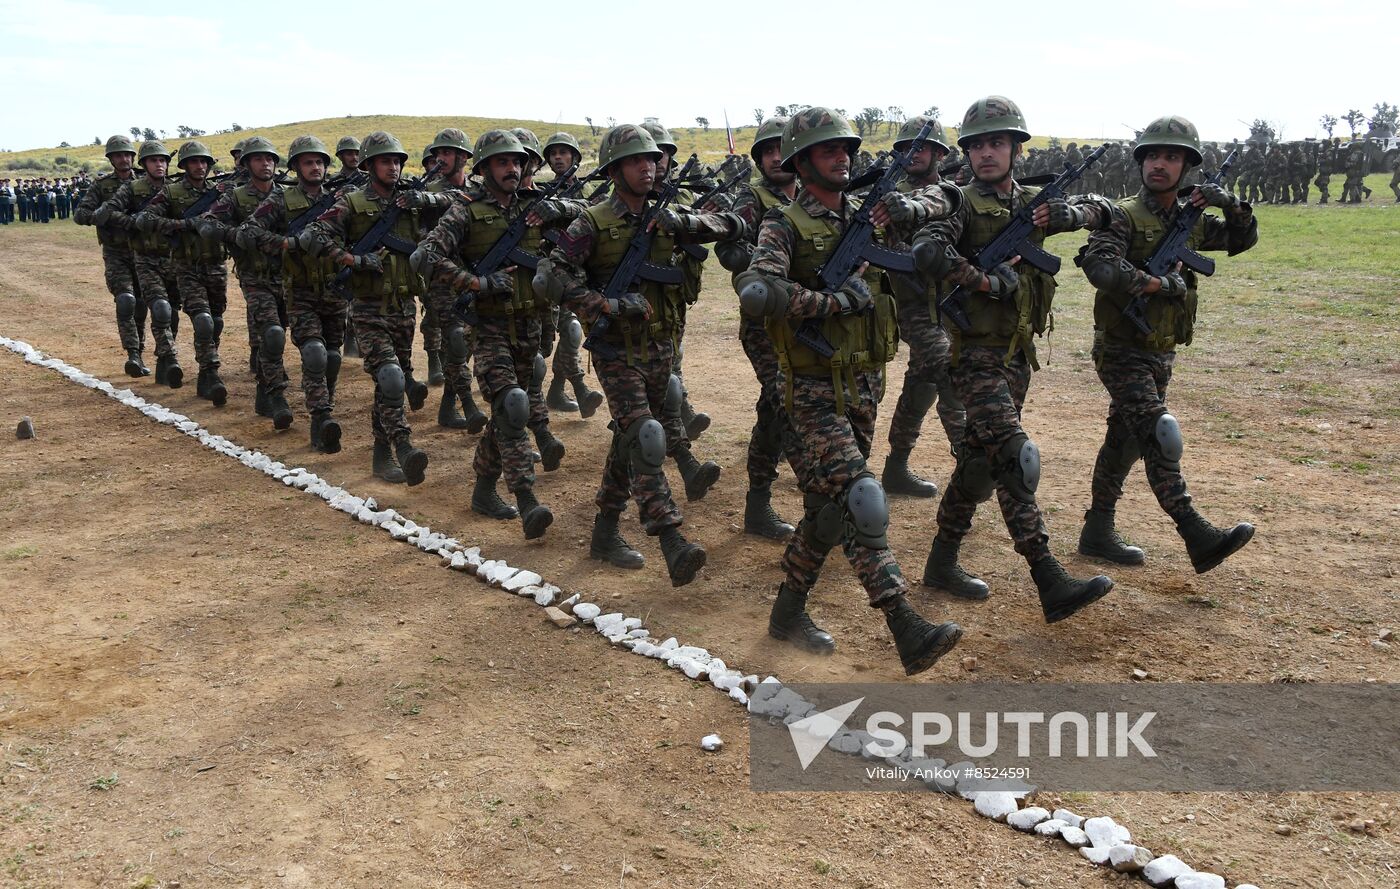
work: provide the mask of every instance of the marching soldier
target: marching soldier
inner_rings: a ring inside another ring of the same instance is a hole
[[[1099,377],[1110,396],[1107,433],[1094,467],[1091,504],[1080,539],[1079,552],[1119,564],[1140,565],[1146,557],[1140,548],[1126,545],[1114,527],[1115,508],[1127,476],[1140,457],[1145,463],[1148,481],[1162,509],[1175,521],[1197,574],[1211,570],[1253,538],[1254,526],[1243,522],[1225,531],[1210,524],[1192,507],[1180,466],[1184,446],[1180,425],[1164,404],[1177,348],[1191,343],[1197,308],[1196,274],[1185,268],[1157,278],[1142,270],[1155,247],[1184,208],[1176,192],[1189,169],[1202,161],[1196,127],[1183,118],[1173,116],[1156,119],[1144,129],[1132,152],[1140,167],[1141,191],[1114,207],[1110,226],[1093,232],[1081,254],[1083,271],[1096,288],[1094,357]],[[1249,249],[1257,242],[1257,223],[1250,206],[1219,186],[1207,183],[1195,188],[1187,200],[1197,208],[1214,207],[1224,210],[1224,219],[1203,213],[1193,228],[1187,245],[1194,250],[1225,250],[1232,256]],[[1145,314],[1152,331],[1146,335],[1122,313],[1139,294],[1151,295]]]
[[[336,174],[335,178],[341,181],[352,180],[360,176],[360,164],[361,142],[355,137],[347,134],[338,140],[335,151],[337,160],[341,163],[341,168]],[[343,356],[358,359],[360,355],[354,332],[353,318],[347,316],[343,347]]]
[[[807,597],[831,548],[840,544],[866,591],[870,605],[883,611],[907,675],[926,671],[958,642],[962,631],[955,623],[929,624],[906,602],[907,585],[887,540],[888,508],[885,493],[865,465],[874,434],[876,407],[882,395],[884,367],[897,353],[896,310],[892,296],[882,290],[880,270],[860,268],[835,292],[823,291],[818,273],[827,252],[835,247],[859,204],[844,192],[861,141],[841,114],[819,106],[799,111],[783,128],[781,136],[782,168],[798,176],[802,187],[792,203],[770,210],[764,218],[750,266],[734,280],[744,315],[763,320],[783,371],[787,411],[803,452],[804,515],[783,556],[785,576],[770,614],[769,634],[813,653],[833,652],[833,637],[816,626],[806,610]],[[831,356],[805,345],[797,336],[798,325],[816,324],[832,350]],[[945,197],[935,193],[921,197],[921,212],[934,219],[949,212]],[[902,196],[881,207],[885,224],[904,214],[912,199]]]

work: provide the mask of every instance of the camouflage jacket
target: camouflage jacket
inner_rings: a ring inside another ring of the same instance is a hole
[[[763,203],[756,190],[763,189],[781,205],[788,205],[792,201],[778,184],[772,182],[765,177],[760,177],[758,183],[741,185],[736,189],[734,201],[730,209],[744,224],[743,239],[756,246],[758,239],[758,231],[764,214]]]
[[[251,238],[263,252],[272,255],[280,255],[287,240],[283,237],[293,220],[288,214],[286,193],[293,189],[301,191],[313,205],[323,196],[323,190],[317,189],[314,193],[303,188],[298,184],[275,189],[258,205],[253,214],[240,224],[239,232]],[[300,249],[294,243],[288,249]]]
[[[154,184],[154,191],[150,199],[142,199],[137,197],[134,190],[135,183],[149,179],[144,173],[123,182],[114,194],[104,204],[108,209],[108,225],[131,233],[135,228],[134,218],[145,207],[147,202],[167,184],[172,180],[168,177]]]
[[[272,184],[267,193],[261,193],[252,186],[250,179],[232,188],[223,188],[220,196],[200,218],[201,235],[222,243],[235,258],[235,270],[241,284],[277,289],[281,268],[262,251],[245,251],[237,246],[235,236],[239,227],[256,213],[256,208],[270,196],[282,192],[282,186]],[[246,195],[258,201],[251,212],[246,212],[239,199]]]
[[[432,271],[426,282],[430,288],[451,289],[458,275],[464,273],[471,274],[468,261],[461,251],[467,242],[471,226],[471,204],[482,203],[498,208],[507,224],[528,211],[538,193],[522,186],[514,195],[509,205],[504,205],[483,185],[468,182],[464,189],[438,193],[447,199],[446,210],[437,223],[420,242],[420,246],[430,258]],[[521,248],[532,251],[537,245],[522,242]]]

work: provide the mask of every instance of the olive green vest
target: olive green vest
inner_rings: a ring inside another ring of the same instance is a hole
[[[170,241],[158,231],[144,232],[133,228],[127,235],[129,244],[134,253],[143,255],[168,257],[170,253]],[[147,176],[139,176],[130,183],[133,200],[133,209],[144,206],[158,190],[160,186]]]
[[[389,315],[391,309],[401,309],[405,302],[424,292],[423,280],[412,271],[406,256],[390,250],[384,253],[382,274],[358,270],[353,271],[350,280],[350,291],[354,300],[380,303],[382,314]],[[382,206],[368,196],[366,189],[355,189],[346,198],[351,211],[347,224],[347,243],[353,245],[373,227],[379,215],[391,205]],[[418,241],[418,211],[401,211],[391,232],[414,243]]]
[[[331,259],[324,255],[317,257],[299,249],[282,251],[281,270],[284,296],[288,305],[292,305],[296,291],[309,292],[319,297],[324,294],[330,281],[336,276],[337,268]],[[299,187],[294,186],[283,189],[282,194],[288,223],[298,218],[316,203]]]
[[[963,332],[955,325],[948,330],[953,346],[952,360],[955,365],[962,345],[1003,347],[1007,349],[1005,361],[1009,365],[1017,353],[1024,353],[1032,368],[1039,369],[1033,337],[1053,330],[1052,304],[1056,288],[1055,278],[1025,264],[1016,266],[1021,285],[1014,297],[996,299],[984,293],[973,293],[967,302],[968,330]],[[1003,206],[996,196],[984,195],[973,185],[962,186],[964,200],[970,211],[969,218],[957,247],[962,256],[971,257],[980,248],[994,239],[1011,218],[1014,209]],[[1029,237],[1036,246],[1044,245],[1044,229],[1036,228]],[[1027,187],[1020,190],[1026,200],[1038,193],[1039,188]]]
[[[880,370],[896,356],[898,347],[897,314],[894,300],[884,287],[880,270],[871,266],[864,276],[874,297],[873,310],[855,315],[831,315],[819,320],[821,333],[835,351],[829,359],[796,339],[796,327],[803,321],[782,316],[767,318],[766,327],[787,382],[787,403],[791,410],[794,375],[828,377],[833,381],[837,414],[844,413],[847,383],[852,398],[857,397],[855,372]],[[798,237],[790,261],[788,279],[816,291],[823,287],[817,273],[840,241],[841,232],[830,217],[814,217],[796,202],[782,207],[781,211]]]
[[[504,318],[509,321],[511,343],[517,342],[516,317],[525,318],[532,314],[543,315],[549,308],[548,300],[537,296],[532,283],[533,271],[522,266],[514,272],[514,289],[511,295],[480,295],[476,302],[477,313],[483,317]],[[485,255],[509,227],[511,219],[502,208],[485,200],[475,200],[467,204],[469,226],[465,240],[461,246],[461,254],[472,266]],[[521,242],[522,246],[538,243],[543,234],[538,227],[528,227]],[[518,196],[514,200],[520,213],[526,211]]]
[[[97,230],[99,243],[104,246],[121,248],[130,246],[130,234],[125,230],[110,225],[106,226],[98,225]],[[91,187],[98,193],[97,207],[109,201],[127,180],[121,180],[114,174],[108,174],[98,178]],[[22,196],[22,190],[17,190],[17,196]]]
[[[226,255],[222,244],[208,242],[195,231],[182,231],[177,234],[175,247],[173,254],[176,259],[189,265],[214,264],[222,264]],[[171,219],[182,219],[186,211],[201,198],[205,191],[197,191],[190,187],[187,179],[182,177],[166,187],[169,207],[168,214]],[[206,190],[215,186],[206,185]]]
[[[233,251],[235,264],[235,271],[239,278],[251,277],[265,279],[276,276],[278,267],[275,258],[259,249],[255,248],[251,250],[237,249]],[[254,189],[251,184],[246,183],[237,187],[233,191],[236,212],[232,225],[237,226],[251,217],[259,204],[274,192],[281,189],[276,185],[266,194]]]
[[[1148,297],[1145,315],[1154,332],[1146,336],[1122,313],[1133,298],[1124,291],[1097,290],[1094,307],[1094,323],[1097,336],[1109,343],[1127,345],[1154,352],[1168,352],[1191,343],[1197,308],[1197,280],[1194,272],[1183,267],[1182,274],[1188,287],[1184,298],[1168,299],[1156,294]],[[1132,229],[1126,259],[1142,269],[1167,230],[1165,224],[1139,195],[1118,202],[1131,222]],[[1189,237],[1187,246],[1195,251],[1205,236],[1205,218],[1203,214],[1197,221]]]
[[[890,273],[889,277],[891,288],[898,303],[902,305],[912,303],[924,303],[929,311],[930,324],[939,325],[937,305],[944,288],[940,282],[934,282],[926,285],[918,276]],[[897,183],[896,190],[900,193],[908,195],[917,189],[906,176]]]
[[[639,282],[639,291],[650,304],[651,318],[645,321],[639,318],[613,318],[603,339],[614,345],[621,344],[624,348],[630,365],[634,354],[640,361],[645,359],[645,347],[648,342],[674,341],[683,319],[684,305],[680,287],[644,280]],[[601,292],[607,286],[612,274],[625,255],[636,225],[618,216],[613,209],[611,200],[606,198],[583,211],[596,229],[594,250],[584,264],[590,286]],[[675,239],[658,231],[652,241],[649,262],[661,266],[669,266],[675,247]]]

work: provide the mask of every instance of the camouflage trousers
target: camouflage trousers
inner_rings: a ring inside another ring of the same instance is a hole
[[[948,540],[959,541],[969,532],[979,501],[975,493],[979,487],[976,476],[989,470],[1001,511],[1017,552],[1032,563],[1049,554],[1048,535],[1038,504],[1014,497],[1001,478],[1011,468],[1002,452],[1007,443],[1024,434],[1021,425],[1021,410],[1028,392],[1032,370],[1020,354],[1007,367],[1005,346],[963,346],[956,366],[949,371],[955,390],[967,411],[965,434],[950,483],[945,487],[937,515],[938,533]]]
[[[192,319],[202,313],[209,313],[214,319],[215,334],[211,339],[202,339],[199,334],[195,333],[195,349],[196,361],[201,368],[220,366],[219,346],[224,316],[227,306],[227,269],[222,261],[215,263],[186,263],[176,260],[175,265],[178,288],[180,292],[185,313]]]
[[[287,324],[285,305],[280,292],[280,284],[274,289],[267,282],[239,282],[244,296],[250,343],[255,356],[253,368],[257,380],[268,394],[279,393],[286,388],[288,381],[282,354],[272,355],[264,346],[264,338],[267,328],[274,326],[285,328]]]
[[[132,332],[139,340],[142,321],[149,305],[160,299],[166,300],[171,308],[171,324],[162,328],[157,326],[153,318],[151,324],[155,353],[158,357],[175,353],[175,332],[178,314],[182,307],[177,275],[173,259],[167,255],[137,253],[135,257],[135,268],[141,293],[138,297],[138,313],[132,324]],[[123,330],[123,345],[127,347],[127,333]]]
[[[1330,175],[1323,174],[1319,174],[1313,184],[1318,188],[1320,193],[1319,204],[1327,203],[1330,197]]]
[[[516,435],[508,435],[496,416],[496,401],[502,393],[517,387],[528,392],[538,388],[531,386],[540,345],[541,330],[539,318],[517,319],[515,323],[515,342],[511,342],[511,323],[507,318],[483,317],[474,330],[476,343],[474,354],[475,376],[479,390],[490,405],[491,420],[478,442],[473,461],[475,475],[492,478],[504,475],[507,489],[513,492],[534,487],[533,451],[526,429],[539,433],[548,430],[548,413],[542,399],[531,393],[529,419]]]
[[[128,249],[105,244],[101,246],[106,285],[114,298],[120,293],[132,293],[136,299],[136,308],[134,317],[130,319],[117,318],[118,333],[124,350],[143,351],[145,321],[147,314],[147,305],[139,280],[132,251]]]
[[[769,488],[778,477],[778,462],[784,455],[800,482],[803,451],[794,433],[785,403],[785,380],[774,348],[763,323],[745,318],[741,320],[740,341],[755,373],[760,389],[755,405],[756,419],[748,444],[747,467],[750,489]]]
[[[422,316],[419,328],[422,338],[425,351],[430,352],[440,351],[442,347],[442,328],[434,301],[424,298],[422,308]]]
[[[1167,412],[1166,391],[1171,378],[1175,356],[1174,352],[1158,353],[1128,347],[1096,345],[1093,354],[1099,377],[1110,397],[1106,435],[1095,463],[1092,484],[1092,509],[1111,514],[1122,495],[1124,481],[1139,458],[1143,459],[1148,482],[1162,509],[1175,519],[1189,514],[1191,501],[1179,465],[1171,465],[1164,460],[1157,445],[1155,431],[1158,419]]]
[[[374,399],[372,411],[372,430],[375,443],[388,443],[407,438],[412,433],[407,418],[404,398],[392,404],[385,399],[378,382],[378,371],[390,363],[399,365],[406,380],[412,377],[411,352],[416,319],[416,302],[410,298],[400,307],[389,306],[389,314],[383,313],[380,301],[355,301],[351,310],[357,345],[361,354],[364,370],[375,382]]]
[[[348,314],[347,302],[338,295],[288,287],[285,292],[292,340],[299,351],[308,341],[319,340],[329,352],[339,353],[345,336]],[[311,414],[332,412],[334,403],[326,373],[311,375],[303,365],[301,385],[307,409]]]
[[[1396,198],[1397,202],[1400,202],[1400,168],[1398,168],[1390,181],[1389,186]]]
[[[641,523],[648,535],[657,537],[667,528],[681,526],[682,518],[664,473],[635,473],[623,438],[633,426],[649,418],[661,420],[666,390],[672,372],[674,359],[672,342],[648,342],[644,359],[638,359],[634,352],[631,365],[620,353],[614,357],[593,356],[593,365],[607,400],[612,422],[613,436],[595,503],[600,513],[614,516],[623,512],[630,497],[636,500]]]
[[[892,417],[888,441],[893,450],[911,451],[917,442],[925,415],[935,403],[941,424],[954,453],[962,440],[966,413],[954,390],[949,376],[950,342],[944,328],[933,320],[929,303],[923,300],[902,300],[898,306],[899,337],[910,346],[910,354],[901,392]]]
[[[424,324],[430,316],[437,325],[435,340],[442,351],[441,358],[446,386],[452,389],[463,404],[471,403],[472,383],[471,359],[473,352],[473,328],[464,324],[455,315],[453,308],[457,295],[447,288],[434,287],[422,298],[432,309],[424,312]],[[451,331],[458,326],[463,327],[463,339],[467,347],[464,361],[458,362],[454,361],[451,350],[442,348],[444,339],[451,335]],[[425,333],[425,350],[428,341]]]
[[[846,515],[845,499],[848,488],[861,474],[868,474],[867,463],[873,440],[877,406],[883,395],[883,371],[856,374],[856,391],[847,395],[845,415],[836,414],[834,385],[829,377],[795,376],[790,419],[807,469],[798,480],[804,494],[805,512],[781,559],[788,588],[804,596],[815,585],[829,551],[817,538],[817,515],[830,502],[842,511],[843,527],[839,543],[867,594],[871,607],[906,593],[907,583],[890,547],[871,548],[857,541]]]
[[[555,377],[570,380],[581,378],[585,375],[581,365],[579,346],[567,341],[567,331],[571,322],[575,320],[575,314],[561,307],[557,311],[555,326],[557,339],[552,358],[552,370]]]

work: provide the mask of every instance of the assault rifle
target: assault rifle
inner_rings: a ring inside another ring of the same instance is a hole
[[[392,233],[402,210],[394,200],[399,192],[405,190],[421,190],[429,179],[443,167],[443,161],[435,161],[422,178],[409,180],[407,184],[400,183],[391,195],[389,207],[381,213],[373,225],[351,248],[352,256],[361,256],[385,248],[410,256],[418,246]],[[345,286],[353,271],[351,267],[341,268],[333,280],[333,287],[348,295],[348,290]]]
[[[237,175],[239,171],[235,171],[206,178],[208,186],[198,199],[185,210],[182,216],[182,220],[193,220],[207,211],[224,192],[220,184]]]
[[[868,194],[843,232],[830,257],[817,272],[822,291],[837,292],[864,262],[889,271],[911,274],[915,271],[912,255],[881,246],[874,239],[876,227],[871,220],[872,209],[888,194],[892,192],[905,173],[911,159],[924,145],[932,130],[932,122],[926,122],[904,152],[892,152],[880,176],[871,186]],[[797,341],[826,358],[831,358],[836,352],[821,331],[822,319],[810,318],[799,325],[793,334]]]
[[[334,177],[323,184],[323,195],[305,211],[289,223],[285,233],[286,237],[297,237],[305,227],[329,210],[342,191],[359,186],[369,177],[363,173],[357,173],[352,176]]]
[[[716,184],[690,204],[691,208],[698,210],[730,190],[740,182],[748,179],[752,171],[752,163],[746,157],[736,168],[732,175]]]
[[[1163,236],[1146,263],[1146,271],[1153,276],[1162,277],[1174,271],[1178,263],[1200,275],[1211,276],[1215,270],[1215,261],[1189,248],[1188,243],[1193,228],[1205,209],[1188,202],[1178,212],[1172,225]],[[1145,336],[1152,334],[1153,328],[1145,315],[1149,294],[1141,293],[1132,299],[1122,312]],[[1206,177],[1205,183],[1218,185],[1225,181],[1229,170],[1234,164],[1237,152],[1233,149],[1213,175]]]
[[[583,192],[586,185],[604,178],[606,174],[606,168],[598,167],[584,177],[574,178],[564,190],[556,196],[562,199],[577,199],[583,196]],[[577,171],[577,164],[573,169]]]
[[[981,272],[987,273],[1019,254],[1022,261],[1046,274],[1053,275],[1059,272],[1061,260],[1030,241],[1029,237],[1036,227],[1033,220],[1034,210],[1053,200],[1063,200],[1070,186],[1081,177],[1108,150],[1105,144],[1092,151],[1077,167],[1066,162],[1064,170],[1016,212],[1004,227],[970,259]],[[972,325],[966,314],[969,292],[959,284],[939,302],[939,312],[950,317],[962,331],[968,331]]]
[[[618,306],[631,306],[635,303],[636,295],[632,288],[638,280],[674,285],[683,283],[683,276],[680,270],[671,265],[661,266],[648,261],[654,240],[657,216],[677,197],[679,190],[678,182],[685,180],[698,164],[698,157],[693,154],[675,179],[661,182],[657,187],[658,198],[644,208],[624,255],[603,290],[604,299],[619,301]],[[603,340],[611,325],[611,316],[603,313],[592,325],[582,347],[607,358],[616,357],[616,351]]]

